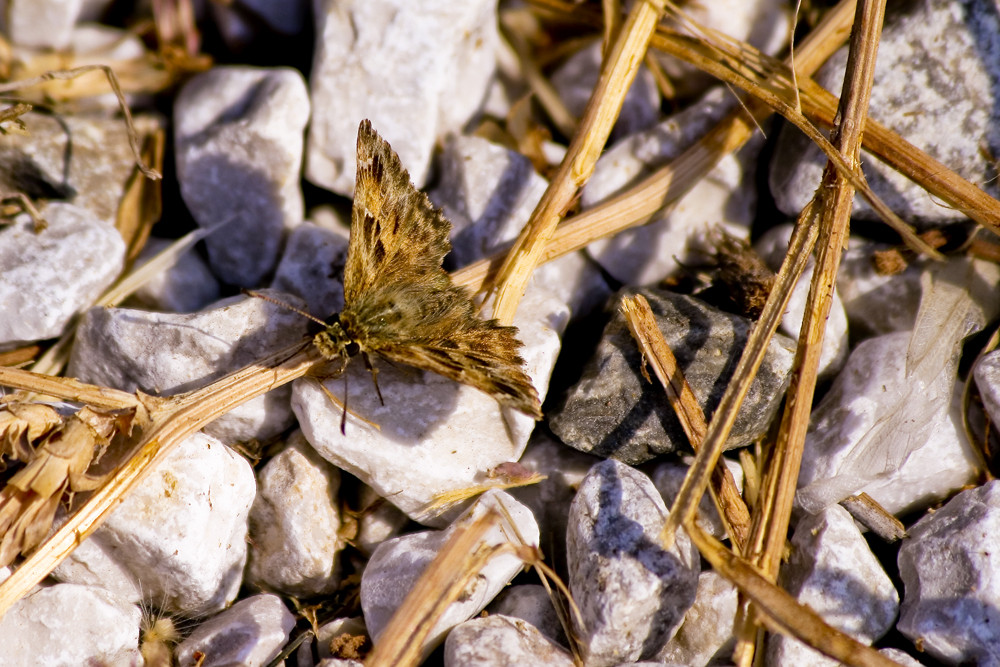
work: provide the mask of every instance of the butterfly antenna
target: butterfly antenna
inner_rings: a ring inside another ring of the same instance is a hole
[[[363,360],[367,369],[370,373],[376,390],[377,395],[380,401],[381,405],[385,405],[384,401],[377,382],[377,370],[372,363],[367,353],[362,353]]]
[[[346,435],[346,417],[348,409],[347,407],[348,397],[348,373],[343,372],[344,382],[344,394],[343,407],[340,428],[342,435]]]
[[[263,300],[301,315],[326,327],[327,323],[311,314],[292,305],[264,294],[251,290],[243,289],[242,292],[249,296]]]

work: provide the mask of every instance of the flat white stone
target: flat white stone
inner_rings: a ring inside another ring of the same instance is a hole
[[[309,102],[305,81],[297,70],[285,68],[217,67],[188,81],[177,97],[174,107],[177,174],[185,203],[200,226],[209,229],[226,224],[226,228],[205,238],[212,270],[226,283],[252,288],[275,267],[285,232],[302,222],[304,213],[299,175],[304,143],[303,132],[309,117]]]
[[[278,596],[269,594],[261,594],[243,600],[199,625],[176,649],[175,654],[179,667],[227,667],[234,664],[243,667],[265,667],[277,656],[288,641],[291,632],[295,625],[295,618]],[[197,652],[205,655],[204,661],[200,661],[196,656]]]
[[[993,163],[986,155],[997,152],[1000,142],[995,82],[1000,75],[1000,65],[993,55],[1000,47],[1000,20],[995,2],[930,0],[900,7],[888,14],[881,34],[870,104],[871,116],[995,197],[997,193]],[[788,215],[797,215],[820,182],[826,158],[798,129],[786,128],[780,136],[772,162],[770,182],[777,206]],[[866,180],[891,210],[913,224],[965,220],[967,214],[958,207],[952,207],[865,152],[860,158]],[[839,96],[847,59],[846,45],[831,57],[814,77],[823,86]],[[878,219],[869,205],[860,195],[855,198],[853,217],[866,220]]]
[[[296,295],[306,302],[308,312],[321,320],[342,310],[344,305],[342,278],[343,270],[346,260],[349,237],[347,227],[335,231],[307,221],[290,233],[270,288]]]
[[[0,663],[3,667],[19,667],[23,665],[44,665],[48,667],[75,667],[92,664],[113,665],[117,667],[139,667],[144,663],[138,651],[140,612],[139,608],[98,587],[73,584],[60,584],[32,591],[8,610],[0,620],[0,641],[3,647]]]
[[[891,629],[899,608],[899,596],[888,576],[867,544],[855,522],[847,511],[838,505],[832,505],[818,515],[807,515],[798,522],[792,540],[792,553],[787,565],[782,567],[781,574],[785,590],[823,617],[826,622],[863,643],[870,644]],[[783,635],[773,634],[768,641],[767,664],[786,667],[805,665],[837,667],[841,662],[827,657],[801,642]]]
[[[985,408],[993,424],[1000,424],[1000,349],[983,356],[976,365],[974,369],[974,376]]]
[[[302,598],[332,593],[339,585],[339,551],[344,546],[338,534],[340,527],[339,494],[340,472],[320,457],[298,431],[288,439],[284,448],[261,468],[258,474],[258,492],[249,516],[250,548],[247,575],[249,582],[262,588]]]
[[[668,551],[661,548],[659,535],[669,511],[650,479],[632,467],[611,459],[595,465],[583,482],[571,506],[567,536],[568,584],[581,613],[584,627],[576,627],[585,664],[597,667],[614,665],[655,655],[675,633],[695,599],[700,567],[699,553],[683,531],[678,531],[674,545]]]
[[[84,0],[8,0],[4,4],[4,18],[2,25],[5,35],[18,45],[52,49],[62,49],[69,45],[73,29],[83,6]]]
[[[539,537],[538,526],[528,509],[502,491],[490,490],[481,496],[473,506],[446,530],[413,533],[385,542],[376,550],[362,574],[361,585],[361,602],[367,626],[376,643],[380,634],[428,565],[455,530],[489,511],[499,512],[503,520],[485,535],[482,543],[488,545],[516,543],[515,539],[524,540],[524,544],[537,545]],[[491,558],[471,581],[458,599],[448,607],[428,634],[424,644],[424,657],[440,642],[451,628],[478,614],[523,567],[522,561],[510,553],[501,553]],[[510,521],[514,522],[514,531],[504,525]]]
[[[732,583],[713,570],[706,570],[699,575],[697,592],[694,603],[684,616],[684,620],[677,632],[656,656],[658,660],[679,665],[707,665],[714,656],[729,659],[735,644],[734,626],[738,607],[738,591]]]
[[[925,652],[947,664],[1000,665],[1000,626],[997,622],[997,609],[1000,604],[1000,579],[995,575],[1000,567],[1000,482],[991,481],[980,487],[959,493],[942,508],[918,521],[909,531],[909,537],[903,541],[898,558],[899,569],[905,590],[897,628],[909,638],[920,641]]]
[[[438,187],[427,194],[453,225],[451,236],[452,251],[446,258],[446,268],[458,268],[502,250],[505,244],[514,241],[528,221],[548,185],[547,180],[537,174],[528,159],[518,153],[479,137],[450,136],[439,161],[441,170]],[[589,312],[610,295],[610,288],[597,268],[578,251],[536,267],[528,289],[543,287],[568,304],[573,315]]]
[[[49,227],[38,234],[34,230],[34,225],[27,214],[19,215],[11,224],[0,227],[0,303],[4,316],[0,318],[0,344],[15,344],[57,337],[74,314],[87,307],[117,278],[123,266],[125,246],[119,233],[86,210],[72,205],[55,203],[45,208],[44,215]]]
[[[570,653],[543,635],[537,628],[523,620],[501,615],[492,615],[470,620],[455,627],[449,634],[445,643],[444,660],[445,667],[517,667],[525,665],[544,665],[554,667],[570,667],[575,664]]]
[[[460,130],[481,105],[494,71],[499,37],[495,0],[480,0],[446,4],[430,0],[392,0],[377,3],[354,0],[347,2],[314,2],[317,43],[310,83],[313,107],[306,163],[306,176],[311,182],[345,196],[354,191],[357,129],[361,119],[370,119],[374,128],[392,145],[417,187],[423,186],[436,140],[447,133]]]
[[[314,379],[297,380],[293,386],[292,407],[309,442],[331,463],[353,474],[416,521],[439,526],[458,513],[458,507],[442,518],[443,509],[429,507],[438,494],[483,483],[487,471],[502,463],[519,459],[535,423],[531,418],[516,411],[501,408],[493,398],[475,388],[455,382],[437,374],[399,365],[381,363],[377,356],[372,360],[378,369],[378,383],[386,405],[381,405],[364,365],[355,361],[347,369],[347,408],[346,436],[340,430],[342,407],[334,404]],[[518,328],[526,370],[543,399],[559,347],[559,336],[568,317],[564,306],[538,289],[526,295],[514,323]],[[343,377],[326,382],[327,389],[339,400],[343,400],[345,381]]]
[[[613,277],[628,285],[646,284],[659,281],[688,261],[688,240],[710,225],[721,224],[731,235],[746,238],[755,213],[757,198],[753,174],[760,141],[752,141],[735,155],[727,155],[669,211],[657,213],[649,223],[620,233],[612,238],[596,241],[587,246],[587,252]],[[607,150],[598,161],[592,176],[582,191],[581,200],[584,209],[589,209],[626,189],[682,153],[732,107],[732,99],[728,92],[716,90],[706,95],[701,101],[647,131],[629,137]]]
[[[152,394],[170,395],[199,388],[266,355],[303,340],[308,321],[300,315],[261,299],[239,296],[219,301],[206,310],[189,314],[173,314],[114,308],[92,308],[81,319],[69,365],[69,374],[84,381],[129,391],[139,389]],[[204,430],[227,443],[254,438],[267,439],[290,427],[292,420],[289,403],[290,389],[282,387],[244,403],[208,425]],[[273,292],[271,296],[299,307],[303,305],[288,294]]]
[[[136,600],[141,596],[167,610],[194,616],[220,610],[235,598],[241,584],[246,557],[247,517],[256,491],[253,472],[248,462],[214,439],[199,432],[181,444],[117,508],[91,537],[85,540],[53,573],[59,579],[74,583],[100,585],[127,599]]]
[[[199,255],[192,248],[180,256],[174,264],[150,279],[131,296],[137,302],[154,310],[181,313],[189,313],[202,309],[220,298],[220,288],[218,282]],[[166,239],[150,238],[136,261],[135,270],[171,245],[173,241]]]

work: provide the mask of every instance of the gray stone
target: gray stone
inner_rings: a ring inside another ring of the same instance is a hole
[[[581,380],[570,389],[563,404],[550,413],[550,425],[554,433],[565,443],[582,451],[635,464],[686,446],[688,442],[659,382],[648,383],[640,373],[641,355],[618,309],[622,296],[638,293],[646,297],[657,319],[658,325],[705,414],[710,419],[731,376],[749,333],[749,320],[717,310],[693,298],[651,288],[639,290],[625,290],[616,295],[609,308],[614,314],[596,351],[584,368]],[[773,340],[742,407],[727,443],[728,448],[744,446],[764,433],[777,409],[786,385],[793,357],[794,343],[779,334]]]
[[[587,245],[587,252],[615,279],[631,285],[657,282],[693,259],[688,242],[710,224],[721,224],[731,235],[746,239],[754,215],[757,197],[753,173],[760,141],[752,141],[736,155],[727,155],[675,205],[654,215],[648,223]],[[626,138],[605,151],[596,164],[593,174],[581,192],[581,207],[588,209],[622,192],[682,153],[733,107],[733,99],[728,91],[718,89],[708,94],[700,101],[649,130]]]
[[[339,587],[339,551],[344,546],[339,535],[340,524],[339,498],[340,472],[320,457],[297,430],[288,440],[283,450],[273,457],[258,473],[258,493],[250,513],[250,554],[247,575],[249,582],[264,589],[304,598],[331,593]]]
[[[568,584],[582,615],[583,627],[575,628],[581,641],[585,664],[597,667],[650,657],[656,654],[675,633],[695,599],[700,567],[698,552],[683,530],[677,533],[674,545],[667,551],[661,546],[659,535],[669,511],[649,478],[633,468],[612,459],[595,465],[583,482],[571,506],[567,542],[569,573]]]
[[[502,491],[490,490],[481,496],[473,506],[446,530],[414,533],[387,541],[377,548],[362,574],[360,597],[366,623],[372,637],[377,642],[379,636],[426,568],[456,530],[491,511],[499,513],[503,519],[483,536],[482,544],[495,545],[507,543],[537,545],[539,537],[538,526],[528,509]],[[478,614],[523,567],[522,561],[513,554],[501,552],[493,557],[481,568],[456,601],[451,604],[438,619],[426,638],[423,647],[424,658],[451,628]]]
[[[467,621],[454,628],[449,634],[445,643],[444,660],[445,667],[517,667],[525,665],[543,665],[555,667],[571,667],[575,664],[570,654],[542,634],[539,630],[529,623],[520,619],[499,615],[493,615]]]
[[[0,657],[0,667],[20,667],[24,665],[44,665],[48,667],[77,667],[81,665],[104,664],[119,667],[141,667],[143,660],[138,650],[140,611],[135,605],[122,601],[99,587],[70,584],[60,584],[34,590],[12,606],[0,619],[0,641],[4,647]]]
[[[996,350],[982,357],[974,368],[974,375],[985,409],[993,424],[1000,424],[1000,350]]]
[[[332,230],[307,222],[292,231],[288,238],[286,246],[270,287],[301,297],[307,304],[307,311],[322,320],[341,311],[344,306],[342,276],[347,254],[348,238],[347,228]]]
[[[440,159],[441,173],[438,187],[429,193],[431,200],[440,207],[453,226],[451,237],[452,251],[445,260],[448,268],[461,267],[500,251],[520,233],[548,185],[547,181],[536,173],[528,159],[516,152],[478,137],[451,136]],[[528,289],[545,288],[568,305],[574,316],[588,312],[610,295],[610,289],[597,267],[578,251],[536,267]]]
[[[126,497],[99,529],[56,568],[54,575],[65,582],[100,585],[127,599],[136,600],[141,596],[166,610],[192,616],[221,610],[235,598],[242,580],[246,558],[247,519],[256,491],[251,467],[248,462],[211,437],[198,433],[186,440],[159,465],[146,480]]]
[[[428,525],[443,526],[463,508],[436,505],[435,500],[440,494],[481,484],[490,468],[519,458],[536,423],[531,417],[500,406],[494,398],[473,387],[458,383],[430,371],[422,371],[400,364],[390,365],[375,359],[384,406],[378,399],[370,375],[362,363],[351,363],[343,376],[325,383],[331,394],[339,400],[346,394],[348,408],[345,436],[341,433],[342,405],[335,405],[314,379],[298,379],[293,386],[292,407],[309,442],[331,463],[354,475],[415,520]],[[559,349],[559,337],[568,317],[565,307],[542,290],[532,290],[522,302],[514,322],[519,329],[518,338],[526,344],[519,350],[525,361],[525,369],[542,399]]]
[[[181,667],[228,667],[235,664],[244,667],[263,667],[271,662],[286,644],[295,625],[295,618],[278,596],[267,594],[261,594],[243,600],[199,625],[176,649],[177,664]],[[203,662],[196,656],[196,652],[205,655]]]
[[[391,144],[418,187],[424,184],[436,139],[463,127],[481,104],[494,70],[499,38],[495,0],[443,4],[431,1],[391,0],[377,3],[360,1],[315,3],[316,47],[310,85],[313,107],[305,174],[311,182],[346,196],[354,190],[357,127],[361,119],[370,118],[375,129]]]
[[[35,232],[33,223],[27,214],[18,215],[13,223],[0,228],[0,302],[4,316],[0,318],[0,344],[14,345],[59,336],[70,319],[79,311],[89,306],[120,274],[124,261],[125,246],[118,231],[98,219],[90,211],[68,204],[50,204],[45,210],[44,215],[49,224],[45,231]]]
[[[697,593],[694,603],[685,615],[684,620],[677,632],[657,655],[657,659],[669,663],[681,665],[709,665],[714,656],[729,657],[735,644],[734,626],[738,607],[738,592],[734,585],[715,571],[709,570],[699,574]]]
[[[823,617],[826,622],[863,643],[869,644],[882,636],[893,626],[899,605],[899,596],[888,576],[872,552],[849,513],[837,504],[816,515],[808,515],[798,522],[792,540],[792,554],[787,566],[782,568],[783,587],[799,601]],[[841,663],[823,655],[799,641],[783,635],[773,634],[768,641],[768,664],[787,667],[806,665],[837,667]]]
[[[0,136],[0,163],[5,171],[19,174],[17,179],[12,185],[32,197],[65,200],[90,211],[107,226],[114,225],[125,186],[136,170],[135,158],[130,148],[126,124],[118,118],[86,114],[56,116],[31,112],[21,117],[30,133],[27,137],[12,133]],[[164,124],[161,118],[148,114],[137,114],[134,120],[140,137],[160,130]],[[81,242],[78,248],[87,249],[87,242]]]
[[[85,381],[128,391],[140,390],[153,394],[170,395],[200,388],[228,373],[303,339],[308,321],[300,315],[261,299],[246,297],[232,297],[218,302],[207,310],[190,314],[169,314],[117,308],[92,308],[81,319],[69,365],[69,374]],[[204,431],[228,443],[253,438],[270,438],[288,428],[292,422],[289,400],[291,389],[284,387],[247,401],[208,425]],[[300,307],[289,294],[271,293],[272,297],[286,300]]]
[[[212,270],[226,283],[252,288],[275,267],[285,232],[303,221],[303,203],[299,177],[303,147],[303,131],[310,115],[306,84],[299,71],[286,68],[216,67],[189,80],[175,101],[177,173],[183,199],[200,226],[210,229],[227,226],[205,239]]]
[[[1000,153],[1000,113],[995,82],[1000,78],[1000,24],[995,3],[984,0],[929,0],[908,3],[887,14],[881,35],[869,115],[897,132],[911,143],[996,197],[995,168],[988,154]],[[770,184],[777,206],[788,215],[797,215],[818,186],[826,159],[797,129],[786,128],[781,134],[771,167]],[[894,212],[912,223],[925,225],[966,219],[964,211],[949,206],[865,152],[860,159],[867,182]],[[847,59],[847,47],[840,49],[815,76],[820,84],[839,95]],[[857,196],[853,216],[869,220],[878,219],[866,201]]]
[[[921,643],[923,650],[937,659],[949,664],[1000,665],[1000,624],[998,618],[1000,603],[1000,581],[996,576],[1000,563],[1000,482],[990,481],[981,487],[961,492],[935,513],[927,515],[912,527],[899,552],[898,564],[905,591],[897,628],[906,636]]]
[[[175,263],[149,280],[131,296],[138,304],[156,310],[168,312],[189,313],[202,309],[220,298],[220,288],[218,282],[199,255],[192,248],[177,259]],[[155,256],[172,245],[173,241],[166,239],[150,238],[137,259],[135,266],[136,270]]]
[[[487,609],[489,615],[500,615],[525,621],[539,631],[547,638],[563,646],[568,645],[565,633],[548,592],[544,586],[536,584],[524,584],[507,587]],[[547,561],[550,555],[546,549]]]
[[[668,506],[672,506],[690,466],[689,460],[683,461],[666,460],[656,465],[652,472],[651,476],[657,489]],[[728,538],[727,533],[710,494],[706,492],[699,504],[696,519],[697,524],[705,531],[720,540]],[[722,457],[722,459],[733,476],[737,487],[742,493],[743,481],[743,470],[739,463]]]

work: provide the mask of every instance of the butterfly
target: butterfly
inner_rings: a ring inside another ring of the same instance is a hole
[[[348,253],[344,270],[344,308],[322,322],[324,327],[312,340],[323,358],[340,361],[342,372],[351,358],[360,355],[371,372],[380,399],[373,356],[437,373],[485,392],[500,403],[540,420],[542,416],[538,395],[523,368],[516,328],[480,318],[468,290],[453,283],[441,263],[450,248],[448,237],[452,225],[413,184],[390,145],[365,120],[360,123],[357,142],[357,170]]]

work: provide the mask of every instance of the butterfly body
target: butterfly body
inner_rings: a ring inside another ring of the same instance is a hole
[[[326,359],[340,359],[344,367],[351,357],[360,353],[370,369],[373,356],[435,372],[484,391],[503,404],[540,419],[539,399],[523,368],[515,328],[479,318],[468,291],[454,284],[440,265],[449,248],[450,223],[410,181],[397,156],[366,120],[359,127],[357,176],[348,255],[344,272],[344,310],[325,321],[325,329],[314,336],[314,345]]]

